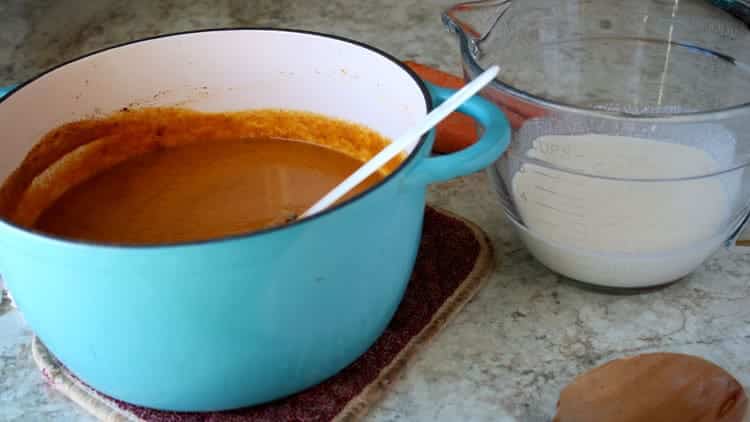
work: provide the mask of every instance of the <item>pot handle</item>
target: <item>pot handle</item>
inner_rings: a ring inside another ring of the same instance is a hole
[[[0,98],[4,97],[6,95],[16,87],[17,86],[12,85],[10,86],[0,87]]]
[[[458,110],[476,120],[483,128],[482,134],[475,144],[455,153],[440,156],[426,157],[416,164],[410,175],[411,180],[425,185],[469,174],[480,170],[495,162],[506,149],[510,141],[510,127],[508,121],[502,111],[493,104],[480,96],[476,95],[464,103]],[[432,97],[438,104],[443,102],[457,91],[436,86],[426,82],[425,83]]]

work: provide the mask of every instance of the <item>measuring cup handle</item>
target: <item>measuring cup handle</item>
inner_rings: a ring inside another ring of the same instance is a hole
[[[507,119],[500,109],[490,102],[479,96],[474,96],[457,109],[476,120],[483,127],[483,133],[476,143],[458,152],[442,156],[422,158],[410,175],[412,181],[423,184],[427,184],[450,179],[478,171],[496,161],[509,145],[510,139],[510,127]],[[455,91],[426,83],[431,95],[437,104],[442,103],[456,92]]]
[[[0,98],[4,97],[6,95],[14,89],[15,89],[15,86],[7,86],[3,87],[0,87]]]
[[[732,233],[726,241],[725,243],[725,247],[730,248],[737,246],[737,242],[747,226],[750,219],[750,212],[744,216],[737,228]]]

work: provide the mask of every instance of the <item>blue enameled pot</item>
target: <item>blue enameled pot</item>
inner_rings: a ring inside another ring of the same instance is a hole
[[[326,380],[361,355],[380,336],[398,306],[412,270],[420,237],[427,184],[478,171],[496,160],[509,143],[509,126],[499,109],[477,96],[461,108],[484,127],[480,140],[466,151],[432,158],[433,132],[417,141],[404,164],[381,183],[349,201],[316,216],[279,228],[207,242],[146,247],[117,247],[67,241],[40,235],[0,220],[0,272],[27,321],[51,352],[85,383],[110,396],[142,406],[183,411],[203,411],[236,408],[274,400]],[[57,125],[94,114],[105,114],[134,103],[146,106],[177,104],[209,112],[272,107],[313,111],[363,124],[391,138],[405,131],[452,92],[427,85],[398,60],[370,46],[325,34],[271,29],[234,29],[182,33],[138,41],[100,51],[57,67],[11,90],[0,102],[0,180],[8,176],[42,135]]]

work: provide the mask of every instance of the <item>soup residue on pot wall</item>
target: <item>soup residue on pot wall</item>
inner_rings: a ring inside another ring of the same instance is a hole
[[[200,234],[178,233],[170,240],[167,230],[152,242],[147,237],[118,238],[116,234],[91,238],[76,235],[76,229],[64,225],[79,224],[75,218],[56,222],[46,214],[47,210],[64,215],[65,201],[73,203],[67,213],[79,215],[89,213],[84,190],[91,192],[100,205],[91,204],[90,213],[122,212],[113,208],[119,197],[106,189],[101,183],[111,183],[114,189],[134,189],[131,176],[151,177],[154,183],[142,180],[139,185],[152,191],[142,193],[141,197],[182,189],[181,202],[171,204],[172,208],[181,206],[185,215],[154,215],[162,221],[182,219],[187,228],[191,222],[186,220],[191,204],[185,197],[205,195],[208,181],[199,179],[202,170],[209,169],[205,177],[217,177],[216,183],[244,184],[248,180],[241,168],[262,165],[266,168],[255,172],[258,178],[273,171],[276,179],[284,179],[287,174],[272,166],[285,166],[285,156],[295,165],[294,184],[285,183],[285,197],[305,194],[309,202],[320,196],[390,142],[374,131],[356,124],[312,113],[282,110],[261,110],[220,113],[207,113],[178,108],[147,108],[136,110],[124,110],[105,118],[84,120],[65,124],[51,131],[34,146],[20,165],[6,180],[0,189],[0,216],[23,227],[74,238],[107,243],[169,243],[218,237],[252,231],[274,224],[255,222],[244,227],[233,220],[234,227],[216,231],[216,236],[208,236],[209,231]],[[246,198],[237,198],[236,204],[202,204],[208,214],[193,213],[191,217],[204,222],[223,207],[229,209],[250,203]],[[360,186],[355,194],[380,181],[404,160],[403,154],[391,161],[377,174]],[[170,194],[143,205],[168,210]],[[273,163],[260,162],[253,156],[260,151],[275,159]],[[271,196],[268,190],[242,192],[235,187],[238,196],[249,194]],[[159,166],[174,166],[162,176],[175,179],[159,181]],[[203,191],[189,192],[189,186],[203,184]],[[184,159],[184,169],[176,168],[175,164]],[[294,214],[305,209],[298,202]],[[143,174],[134,173],[128,166],[138,168]],[[234,166],[234,173],[224,168],[219,166]],[[322,174],[329,178],[324,181],[316,181]],[[204,165],[209,160],[217,160],[216,164]],[[300,166],[305,167],[306,173],[299,173]],[[333,171],[327,171],[330,166],[338,167]]]

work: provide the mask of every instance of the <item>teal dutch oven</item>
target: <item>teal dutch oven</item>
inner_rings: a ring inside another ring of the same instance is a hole
[[[426,185],[477,171],[494,162],[509,144],[509,126],[498,108],[477,96],[461,108],[483,127],[480,140],[469,148],[450,155],[431,156],[434,132],[415,141],[404,163],[379,184],[330,210],[283,227],[200,243],[124,247],[75,242],[44,236],[0,220],[0,272],[29,325],[51,352],[79,378],[104,394],[141,406],[180,411],[204,411],[237,408],[277,399],[310,387],[337,373],[361,355],[385,329],[401,300],[416,257],[422,225]],[[190,32],[157,37],[109,48],[63,64],[11,90],[0,102],[0,179],[5,179],[46,132],[67,121],[113,112],[125,106],[179,105],[203,111],[225,111],[264,108],[307,110],[363,124],[392,139],[402,133],[453,92],[423,83],[413,72],[388,54],[358,42],[318,33],[272,29],[233,29]]]

